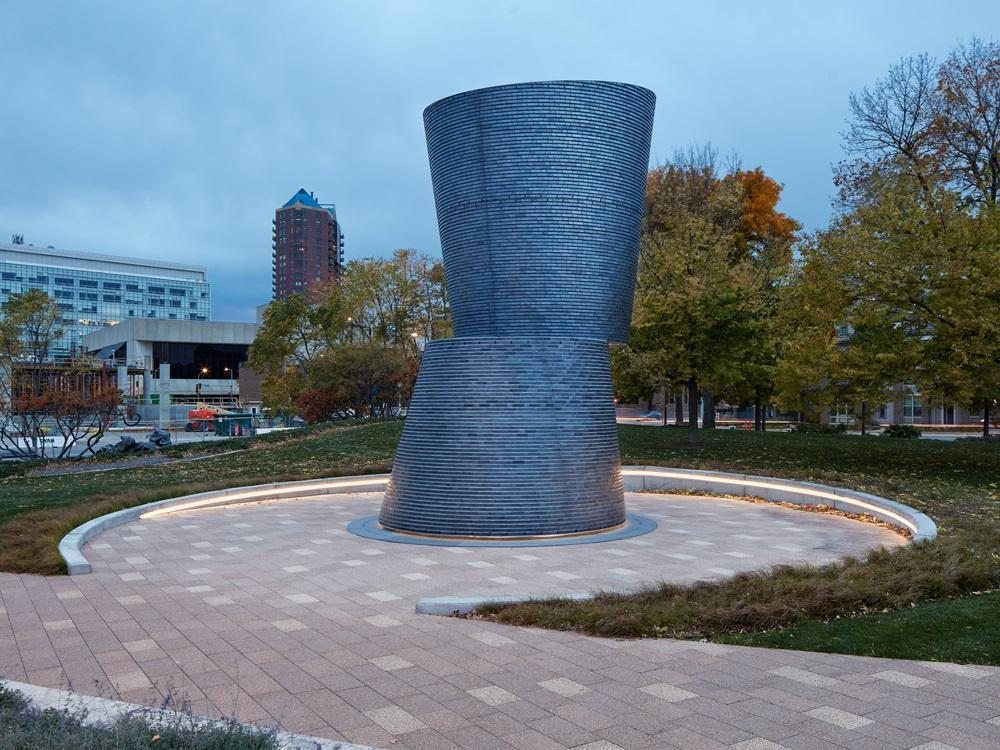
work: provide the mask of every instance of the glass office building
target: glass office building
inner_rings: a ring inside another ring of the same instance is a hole
[[[68,355],[81,350],[81,337],[95,330],[133,318],[204,321],[211,318],[211,295],[205,267],[114,256],[110,256],[23,245],[0,244],[0,304],[12,295],[38,288],[51,296],[62,312],[62,335],[59,345],[50,354],[56,357]]]

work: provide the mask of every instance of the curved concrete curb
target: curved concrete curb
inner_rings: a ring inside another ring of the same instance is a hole
[[[911,542],[936,539],[937,527],[928,516],[904,504],[866,493],[808,482],[720,472],[652,466],[624,466],[622,472],[626,492],[665,491],[672,489],[698,490],[716,493],[754,496],[765,500],[803,505],[826,505],[845,512],[866,513],[888,523],[907,528],[911,533]],[[371,491],[388,484],[389,474],[379,474],[258,485],[206,492],[158,501],[122,510],[93,519],[72,530],[60,541],[58,549],[70,575],[91,573],[91,565],[82,552],[83,546],[91,539],[104,531],[138,519],[155,517],[179,511],[275,499],[290,499]]]
[[[569,594],[560,594],[529,596],[503,596],[483,597],[469,596],[465,597],[459,596],[431,597],[419,599],[415,606],[415,613],[420,614],[447,616],[458,614],[466,614],[487,604],[509,604],[537,600],[546,600],[555,598],[579,601],[591,599],[595,595],[590,593],[571,593]]]
[[[825,505],[843,512],[868,514],[887,523],[907,529],[913,542],[934,540],[937,535],[937,527],[931,518],[912,507],[872,494],[809,482],[749,475],[700,470],[693,470],[654,466],[623,467],[626,491],[665,491],[673,489],[697,490],[725,494],[752,496],[774,502],[783,502],[800,505]]]
[[[372,491],[388,483],[389,474],[380,474],[322,479],[239,487],[200,493],[152,502],[101,516],[78,526],[62,538],[58,547],[59,554],[66,563],[68,575],[86,574],[91,572],[91,565],[82,552],[83,546],[96,535],[120,525],[144,518],[150,518],[190,509],[217,507],[249,502],[257,502],[275,499],[288,499]]]

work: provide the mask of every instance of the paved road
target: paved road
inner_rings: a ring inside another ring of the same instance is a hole
[[[981,437],[981,432],[939,432],[925,431],[920,435],[921,439],[945,441],[953,441],[960,438],[977,437]],[[657,427],[662,426],[662,418],[617,417],[618,424],[626,424],[644,426]],[[849,431],[845,434],[860,435],[860,431]],[[731,427],[724,427],[718,429],[736,429]]]

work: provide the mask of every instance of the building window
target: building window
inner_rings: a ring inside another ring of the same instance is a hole
[[[165,290],[164,287],[154,286],[148,286],[148,293],[163,294]]]
[[[830,409],[830,415],[829,420],[830,424],[848,424],[851,420],[851,412],[849,406],[846,404],[843,403],[834,405]]]
[[[108,290],[117,290],[121,289],[121,284],[117,282],[103,282],[103,289]]]
[[[137,284],[129,283],[125,285],[127,291],[137,291],[141,292],[142,288]]]
[[[186,290],[182,289],[174,288],[170,288],[169,291],[170,294],[176,296],[186,296]]]
[[[923,416],[923,403],[922,399],[919,395],[909,394],[903,398],[903,419],[904,423],[913,423],[922,420]]]
[[[98,283],[94,280],[90,280],[82,279],[78,281],[80,287],[89,288],[98,288]]]
[[[112,302],[117,303],[121,301],[121,295],[105,294],[103,296],[103,301],[108,302]]]
[[[72,278],[58,277],[54,277],[55,284],[65,286],[74,286],[74,281]]]

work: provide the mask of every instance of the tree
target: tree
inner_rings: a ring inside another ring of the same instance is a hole
[[[840,192],[840,214],[820,240],[833,248],[855,303],[874,307],[905,334],[905,346],[912,355],[911,379],[927,392],[938,392],[960,401],[980,403],[984,413],[984,435],[988,435],[990,408],[1000,394],[997,378],[1000,350],[997,322],[1000,315],[1000,244],[997,240],[997,197],[1000,190],[1000,45],[975,40],[954,50],[941,66],[925,55],[901,60],[874,87],[851,97],[852,120],[844,141],[853,158],[838,167],[837,182]]]
[[[937,93],[931,130],[942,166],[950,180],[962,195],[983,206],[995,206],[1000,195],[1000,43],[974,39],[954,49],[937,71]]]
[[[371,258],[352,261],[345,269],[343,284],[352,323],[370,339],[409,349],[415,348],[418,340],[429,340],[450,336],[450,326],[442,263],[410,249],[396,250],[391,258]]]
[[[322,353],[317,359],[309,389],[304,392],[298,401],[302,416],[309,423],[349,417],[389,417],[404,400],[403,385],[413,374],[410,365],[413,360],[400,349],[367,342],[337,347]]]
[[[348,305],[338,286],[333,286],[323,292],[321,304],[314,304],[305,295],[297,294],[270,303],[265,309],[262,323],[248,353],[248,364],[254,369],[266,375],[277,375],[292,367],[306,370],[318,353],[330,347],[343,335],[349,320]]]
[[[667,367],[658,351],[638,351],[628,346],[614,346],[610,353],[613,390],[617,399],[629,402],[646,399],[651,405],[656,393],[662,391],[666,396],[672,385],[667,376]],[[664,405],[663,424],[666,425],[667,411],[665,401]]]
[[[659,381],[685,384],[689,395],[689,440],[698,442],[698,401],[702,386],[716,392],[740,382],[754,381],[759,388],[773,354],[766,340],[771,330],[766,321],[775,306],[777,284],[789,261],[797,223],[775,210],[781,187],[759,170],[744,171],[734,164],[725,176],[718,173],[715,151],[709,147],[677,155],[672,162],[650,171],[630,348],[664,369]]]
[[[25,458],[41,456],[44,448],[43,429],[45,414],[38,410],[26,410],[31,404],[24,400],[26,396],[33,400],[40,398],[42,390],[42,365],[49,360],[49,353],[61,335],[61,312],[52,299],[41,290],[31,290],[25,293],[13,295],[6,300],[0,308],[0,445],[13,455]]]
[[[61,336],[61,312],[52,299],[39,289],[12,296],[0,307],[0,446],[11,455],[24,459],[69,457],[82,440],[85,453],[93,452],[107,428],[117,421],[121,395],[105,369],[86,358],[55,362],[49,352]],[[60,437],[49,449],[46,434],[52,431]]]
[[[300,412],[310,421],[351,416],[384,416],[408,400],[415,380],[422,343],[451,333],[442,264],[412,250],[397,250],[391,258],[367,258],[348,263],[340,280],[323,290],[315,302],[299,295],[271,303],[265,312],[264,322],[249,352],[249,365],[264,374],[263,395],[267,408],[284,415]]]

